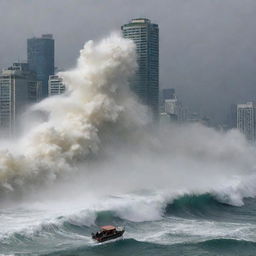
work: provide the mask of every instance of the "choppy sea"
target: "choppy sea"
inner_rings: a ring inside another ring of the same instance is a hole
[[[65,202],[37,203],[27,203],[9,206],[2,206],[0,212],[0,255],[79,255],[94,256],[107,255],[115,256],[148,255],[168,256],[172,255],[201,256],[214,256],[218,255],[229,256],[256,255],[256,199],[252,198],[244,199],[244,205],[239,207],[221,203],[212,194],[203,194],[199,195],[189,194],[181,195],[171,199],[158,201],[158,194],[148,195],[144,194],[133,194],[103,198],[97,202],[79,201],[79,204],[65,204]],[[98,226],[108,224],[125,226],[126,230],[123,238],[102,244],[98,244],[92,241],[90,234],[97,230]]]

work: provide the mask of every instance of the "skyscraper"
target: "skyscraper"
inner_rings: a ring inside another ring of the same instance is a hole
[[[29,67],[30,70],[36,72],[37,76],[37,80],[42,81],[42,96],[47,98],[48,94],[48,80],[50,75],[54,75],[54,40],[52,35],[50,34],[44,34],[46,35],[42,35],[42,37],[38,38],[35,37],[27,40],[27,56]]]
[[[153,24],[149,19],[141,18],[136,19],[132,19],[130,23],[126,24],[121,27],[124,38],[132,39],[136,45],[138,69],[135,76],[131,82],[131,86],[132,90],[136,93],[142,102],[150,107],[154,115],[154,119],[158,119],[159,107],[159,29],[157,24]]]
[[[249,141],[255,141],[256,137],[256,104],[252,103],[253,102],[249,102],[245,104],[238,104],[237,107],[237,127],[246,137]]]
[[[15,134],[19,119],[29,105],[39,100],[41,95],[41,82],[36,81],[36,73],[29,71],[27,63],[14,63],[12,66],[2,72],[0,76],[0,128],[1,134],[7,135],[11,136],[11,135]]]
[[[49,89],[48,87],[49,95],[49,96],[62,94],[63,93],[65,92],[65,84],[63,83],[63,79],[57,75],[53,75],[49,77],[49,81],[48,83]]]

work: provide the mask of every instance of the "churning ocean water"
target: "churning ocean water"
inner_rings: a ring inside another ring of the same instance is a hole
[[[250,198],[244,200],[244,205],[239,207],[221,203],[209,194],[179,196],[171,201],[163,203],[157,202],[158,195],[148,195],[144,194],[134,194],[105,198],[92,203],[84,202],[79,202],[79,206],[74,204],[69,204],[70,209],[59,203],[37,204],[14,206],[1,209],[0,214],[1,219],[0,228],[0,255],[84,255],[88,256],[107,255],[157,255],[161,256],[168,255],[202,255],[206,256],[223,255],[231,256],[240,255],[255,255],[256,251],[256,199]],[[122,240],[114,240],[106,243],[98,244],[91,240],[91,232],[97,231],[98,226],[107,224],[122,225],[127,229]]]
[[[98,42],[88,41],[80,52],[77,67],[70,71],[59,73],[67,87],[67,94],[48,98],[33,106],[31,111],[44,112],[46,117],[28,121],[29,127],[21,137],[12,142],[0,143],[0,255],[84,255],[88,256],[105,255],[113,256],[188,255],[198,256],[229,255],[256,255],[256,202],[255,169],[256,149],[236,130],[225,132],[209,128],[199,124],[169,125],[162,129],[148,129],[147,108],[140,104],[129,90],[129,80],[136,71],[136,52],[134,43],[115,34]],[[123,239],[101,244],[94,243],[91,238],[91,232],[95,232],[100,225],[124,225],[126,229]]]

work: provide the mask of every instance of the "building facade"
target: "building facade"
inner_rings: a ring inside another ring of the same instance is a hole
[[[256,104],[252,103],[253,102],[249,102],[245,104],[238,104],[237,107],[237,128],[245,135],[248,140],[254,142],[256,138]]]
[[[171,120],[178,121],[186,121],[187,119],[187,109],[183,107],[181,102],[175,97],[176,98],[170,99],[166,99],[164,102],[164,112],[168,114],[169,115]]]
[[[12,66],[2,72],[0,76],[0,131],[1,135],[6,135],[11,136],[16,133],[18,123],[21,116],[29,105],[38,101],[41,99],[41,93],[42,87],[41,82],[36,80],[36,73],[29,71],[27,63],[14,63]]]
[[[135,76],[131,82],[131,88],[138,96],[142,102],[142,103],[147,105],[151,108],[154,118],[154,119],[158,119],[159,109],[159,29],[157,24],[153,24],[149,19],[141,18],[137,19],[133,19],[130,23],[126,24],[121,27],[124,38],[132,39],[136,45],[137,57],[138,68]]]
[[[167,88],[169,89],[162,89],[161,92],[159,101],[160,107],[159,105],[160,109],[160,113],[165,112],[165,100],[174,99],[175,99],[176,95],[175,97],[175,89],[171,88]]]
[[[42,89],[43,87],[42,94],[43,98],[48,96],[48,80],[50,75],[54,75],[54,40],[52,35],[50,34],[45,34],[47,35],[43,35],[39,38],[35,37],[27,40],[27,56],[29,67],[30,70],[36,72],[37,76],[37,80],[42,81]]]
[[[167,89],[162,89],[162,96],[161,94],[162,101],[164,101],[168,99],[174,99],[175,97],[175,89],[173,88],[169,88]]]
[[[63,79],[57,75],[53,75],[49,77],[48,88],[49,96],[58,95],[64,93],[66,88],[64,82],[63,84]]]

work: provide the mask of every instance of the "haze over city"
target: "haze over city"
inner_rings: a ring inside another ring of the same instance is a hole
[[[132,255],[151,256],[179,255],[184,256],[250,256],[256,253],[256,90],[256,39],[255,32],[256,2],[252,0],[129,0],[96,1],[92,0],[0,0],[0,244],[0,256],[20,255],[57,256],[69,255],[80,256],[128,256]]]
[[[111,0],[107,2],[78,0],[74,1],[59,0],[47,1],[1,0],[0,9],[2,19],[1,34],[1,54],[0,67],[5,68],[18,60],[26,60],[26,39],[46,33],[52,33],[55,39],[56,49],[56,66],[62,69],[74,67],[79,50],[88,39],[100,39],[111,31],[119,31],[121,25],[127,22],[132,18],[145,17],[158,24],[160,28],[160,88],[174,88],[184,104],[195,111],[207,116],[217,123],[225,123],[230,110],[230,105],[254,100],[256,79],[254,74],[256,57],[255,50],[256,38],[254,29],[256,3],[252,0],[228,0],[222,1],[178,0],[166,1],[168,0],[150,1],[146,0],[128,1]]]

